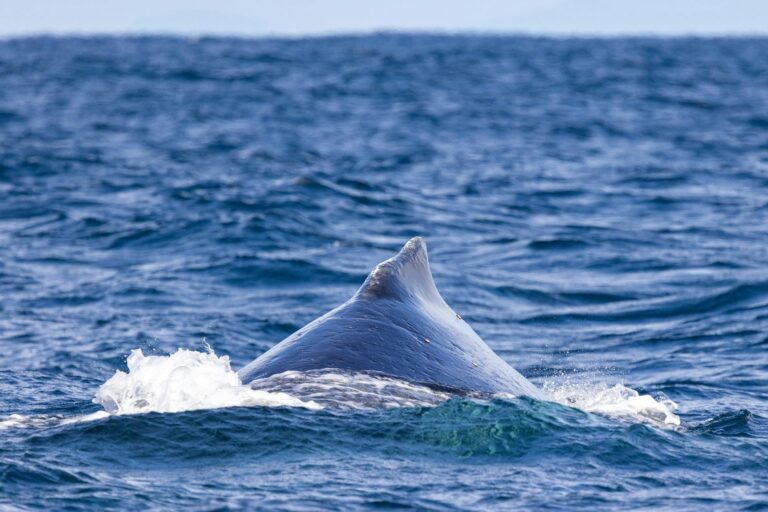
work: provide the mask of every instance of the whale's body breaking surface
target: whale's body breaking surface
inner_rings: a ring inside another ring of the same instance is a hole
[[[329,369],[376,373],[430,386],[466,392],[505,393],[543,398],[540,391],[490,349],[468,324],[447,305],[436,289],[430,270],[425,241],[418,237],[408,241],[397,255],[377,265],[357,292],[350,300],[306,325],[260,356],[238,372],[245,383],[284,372]]]

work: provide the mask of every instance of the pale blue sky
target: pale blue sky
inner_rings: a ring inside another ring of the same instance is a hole
[[[477,0],[116,0],[0,0],[0,36],[46,33],[113,33],[140,32],[190,34],[227,34],[253,36],[276,35],[297,35],[398,30],[517,32],[551,34],[752,34],[768,32],[768,0]]]

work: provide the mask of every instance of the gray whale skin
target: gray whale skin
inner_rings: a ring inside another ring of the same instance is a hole
[[[432,387],[460,392],[503,393],[543,398],[542,392],[492,351],[467,323],[446,304],[435,287],[429,266],[426,245],[422,238],[416,237],[407,242],[398,254],[376,266],[353,297],[345,303],[311,322],[276,345],[239,371],[243,383],[288,371],[303,371],[323,369],[336,369],[385,375]]]

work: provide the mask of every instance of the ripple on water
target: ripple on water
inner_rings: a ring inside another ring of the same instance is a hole
[[[40,509],[169,508],[357,509],[407,505],[429,509],[762,509],[765,501],[768,425],[766,379],[768,187],[765,136],[768,39],[758,38],[588,39],[383,34],[306,40],[143,37],[40,37],[0,40],[0,386],[0,507]],[[434,277],[444,297],[503,358],[553,395],[554,403],[497,397],[456,397],[378,377],[333,373],[283,375],[247,388],[233,372],[297,328],[347,299],[372,267],[416,234],[429,238]]]

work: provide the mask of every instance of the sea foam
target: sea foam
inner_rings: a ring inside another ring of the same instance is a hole
[[[582,381],[566,378],[548,381],[543,385],[544,389],[553,400],[564,405],[576,408],[588,412],[615,418],[666,427],[678,427],[681,423],[680,418],[674,412],[678,407],[676,403],[666,397],[660,396],[656,398],[647,394],[641,394],[637,391],[621,383],[611,384],[595,382],[587,380]]]
[[[232,370],[228,356],[218,356],[211,350],[204,352],[180,349],[168,356],[145,355],[141,349],[134,349],[127,359],[128,372],[118,371],[99,388],[93,400],[108,412],[114,414],[132,414],[152,412],[166,413],[240,406],[257,406],[268,407],[283,406],[316,409],[321,407],[316,403],[303,401],[286,393],[254,389],[242,383],[237,373]]]

